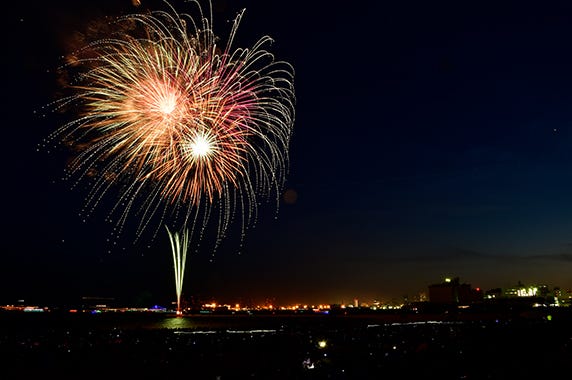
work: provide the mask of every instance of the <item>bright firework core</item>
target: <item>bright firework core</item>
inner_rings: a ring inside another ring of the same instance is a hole
[[[195,157],[205,157],[209,155],[212,151],[212,144],[205,136],[201,134],[197,134],[193,139],[190,144],[191,152]]]
[[[166,94],[160,101],[158,105],[159,111],[167,115],[172,113],[175,109],[177,104],[176,100],[176,96],[172,94]]]

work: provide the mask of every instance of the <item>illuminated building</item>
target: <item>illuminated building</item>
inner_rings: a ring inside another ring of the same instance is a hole
[[[526,286],[519,282],[516,287],[506,289],[504,293],[505,297],[545,297],[549,294],[549,290],[547,286],[543,285],[532,285]]]

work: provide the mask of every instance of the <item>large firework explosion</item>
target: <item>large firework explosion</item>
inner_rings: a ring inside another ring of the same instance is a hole
[[[116,225],[114,234],[120,234],[128,220],[136,220],[136,241],[149,228],[154,238],[161,225],[170,225],[173,230],[184,231],[188,226],[192,237],[196,227],[202,234],[209,220],[216,220],[216,246],[224,236],[231,222],[238,218],[243,236],[246,226],[256,222],[258,204],[264,199],[279,199],[288,166],[288,151],[294,120],[293,68],[288,63],[276,60],[266,47],[273,41],[266,35],[250,48],[233,48],[233,42],[244,11],[238,13],[233,21],[226,45],[220,46],[212,28],[212,6],[206,14],[197,1],[190,1],[195,14],[179,13],[166,2],[166,10],[127,15],[113,21],[112,34],[88,43],[68,57],[65,72],[74,74],[67,88],[71,92],[54,103],[57,109],[72,110],[76,116],[51,134],[48,140],[71,146],[76,153],[67,170],[67,177],[77,183],[89,183],[84,213],[90,215],[105,197],[114,199],[108,218]]]

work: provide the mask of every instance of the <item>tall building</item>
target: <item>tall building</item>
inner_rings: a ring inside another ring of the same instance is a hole
[[[460,283],[459,278],[455,277],[456,278],[447,278],[441,283],[429,285],[429,301],[433,303],[463,305],[468,305],[474,302],[482,300],[482,293],[479,288],[473,289],[470,284],[464,283]]]

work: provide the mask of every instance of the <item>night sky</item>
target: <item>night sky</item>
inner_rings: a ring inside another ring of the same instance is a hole
[[[296,118],[290,150],[290,171],[278,212],[273,203],[262,204],[257,226],[248,232],[242,248],[231,233],[213,257],[207,245],[188,258],[183,295],[226,302],[271,301],[278,303],[333,303],[411,298],[449,275],[482,289],[515,286],[518,282],[572,288],[572,4],[567,1],[482,1],[430,2],[424,1],[370,2],[214,0],[214,32],[224,38],[236,11],[246,8],[234,45],[247,48],[265,34],[276,40],[270,50],[279,58],[295,66]],[[37,3],[19,2],[5,14],[3,29],[3,195],[0,302],[66,302],[84,296],[114,297],[129,303],[166,303],[175,299],[171,252],[166,233],[151,242],[129,244],[128,240],[110,248],[110,225],[104,222],[105,209],[84,221],[79,214],[86,191],[61,180],[66,160],[65,153],[37,149],[45,137],[63,122],[62,115],[42,115],[42,106],[57,98],[59,86],[55,71],[75,34],[91,20],[140,10],[162,3],[143,0],[138,9],[128,0],[86,2],[59,0]],[[187,6],[173,2],[181,12]]]

